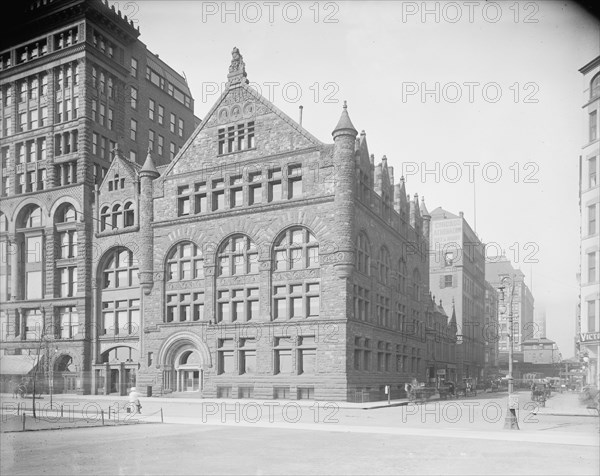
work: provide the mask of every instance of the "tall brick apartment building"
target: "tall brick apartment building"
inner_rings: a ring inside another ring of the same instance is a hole
[[[450,364],[454,356],[455,330],[428,291],[428,214],[417,198],[408,199],[402,179],[397,185],[385,157],[377,167],[369,153],[365,133],[357,134],[345,106],[333,134],[333,144],[324,144],[249,87],[244,62],[238,50],[234,48],[226,90],[170,165],[157,168],[151,152],[141,168],[122,157],[115,158],[96,198],[97,263],[92,300],[98,337],[94,342],[93,392],[115,392],[114,377],[139,363],[138,387],[151,387],[154,394],[180,392],[211,397],[343,400],[379,396],[387,384],[395,393],[414,376],[421,380]],[[134,295],[138,296],[143,329],[139,348],[120,336]],[[105,224],[114,221],[113,204],[125,204],[131,197],[140,214],[116,230],[105,231]]]
[[[99,230],[96,219],[97,188],[102,182],[117,148],[128,158],[125,172],[139,169],[149,144],[157,164],[167,164],[175,155],[196,126],[191,95],[184,78],[148,50],[139,39],[140,32],[121,12],[98,0],[38,0],[18,3],[22,10],[5,19],[0,47],[0,209],[0,275],[2,378],[30,372],[40,352],[54,373],[54,391],[91,392],[91,371],[96,363],[109,359],[108,355],[96,355],[103,349],[92,326],[97,303],[93,301],[99,255],[96,246],[104,241],[103,235],[117,234],[122,227],[139,228],[139,204],[138,199],[118,201],[116,192],[109,201],[111,219]],[[139,347],[140,296],[130,293],[127,297],[127,328],[119,329],[119,336],[135,350]],[[122,389],[135,380],[137,357],[113,372],[113,389]],[[123,319],[120,300],[115,303],[120,325]],[[132,285],[138,277],[133,273],[130,278]],[[115,188],[121,182],[112,176]]]

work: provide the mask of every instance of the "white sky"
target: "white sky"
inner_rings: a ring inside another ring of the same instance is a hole
[[[578,287],[576,278],[579,262],[578,158],[584,140],[583,81],[578,69],[600,54],[600,24],[571,2],[500,2],[487,7],[485,2],[285,2],[226,2],[231,14],[223,16],[222,2],[139,0],[135,2],[112,2],[140,26],[142,41],[170,65],[186,75],[194,96],[196,116],[203,118],[219,95],[213,91],[225,82],[233,46],[237,46],[244,57],[249,80],[259,86],[264,96],[296,120],[299,104],[304,106],[303,126],[322,141],[331,142],[331,131],[337,122],[344,99],[356,129],[366,131],[369,147],[378,162],[385,153],[398,181],[402,170],[406,172],[408,193],[423,196],[430,211],[440,206],[456,214],[460,210],[474,227],[473,185],[465,162],[476,162],[476,230],[483,242],[495,242],[531,280],[537,306],[546,308],[548,337],[557,342],[564,357],[572,357]],[[438,103],[434,94],[421,97],[423,85],[432,91],[440,83]],[[433,173],[422,176],[423,164]],[[425,8],[437,13],[421,17]],[[498,170],[503,174],[494,184]]]

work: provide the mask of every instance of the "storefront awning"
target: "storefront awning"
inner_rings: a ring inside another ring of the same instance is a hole
[[[0,375],[18,375],[23,376],[28,374],[32,371],[36,364],[37,359],[35,356],[25,355],[5,355],[0,358]]]

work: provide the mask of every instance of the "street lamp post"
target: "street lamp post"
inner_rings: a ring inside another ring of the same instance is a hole
[[[504,276],[501,280],[502,285],[499,288],[501,295],[501,302],[504,303],[504,295],[505,283],[508,283],[509,294],[508,323],[509,352],[508,359],[508,397],[507,412],[504,427],[506,429],[519,429],[516,411],[518,407],[518,398],[513,393],[513,309],[514,277]]]

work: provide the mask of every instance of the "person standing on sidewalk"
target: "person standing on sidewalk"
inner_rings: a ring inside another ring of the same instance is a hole
[[[129,394],[129,405],[128,412],[129,412],[131,408],[135,408],[137,413],[141,413],[141,411],[142,407],[139,399],[140,395],[137,391],[136,387],[132,387]]]

